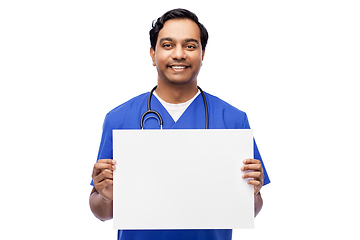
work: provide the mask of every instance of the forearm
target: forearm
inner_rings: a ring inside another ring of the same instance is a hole
[[[263,205],[263,202],[260,192],[255,196],[254,201],[254,211],[255,217],[257,216],[261,209]]]
[[[94,188],[92,192],[91,193],[89,201],[91,210],[95,216],[99,219],[103,221],[109,220],[113,218],[113,201],[111,200],[105,200]]]

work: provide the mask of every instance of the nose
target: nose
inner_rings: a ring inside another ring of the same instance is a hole
[[[178,45],[173,49],[172,55],[171,56],[173,60],[185,60],[186,58],[186,53],[182,46]]]

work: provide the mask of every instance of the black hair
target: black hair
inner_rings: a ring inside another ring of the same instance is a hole
[[[152,28],[149,33],[150,35],[150,41],[151,47],[155,50],[156,45],[159,32],[163,27],[166,21],[173,19],[189,19],[195,22],[198,26],[200,30],[200,36],[202,49],[203,51],[205,50],[208,39],[208,33],[205,27],[198,21],[198,17],[193,13],[192,12],[185,9],[178,8],[178,9],[171,10],[167,12],[162,16],[152,23]]]

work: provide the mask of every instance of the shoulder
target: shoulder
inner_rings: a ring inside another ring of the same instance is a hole
[[[148,93],[144,93],[142,94],[137,96],[131,99],[124,103],[123,103],[110,111],[107,115],[113,115],[126,111],[130,108],[134,107],[135,106],[140,102],[147,101],[148,95]]]
[[[246,115],[246,113],[242,111],[230,104],[223,100],[218,97],[215,96],[208,93],[205,93],[207,101],[212,105],[218,109],[218,110],[230,112],[230,113],[240,115]]]
[[[148,94],[150,93],[144,93],[142,94],[137,96],[125,102],[108,112],[105,118],[105,122],[109,122],[112,126],[114,122],[119,123],[133,112],[136,111],[142,106],[147,102]]]
[[[215,96],[208,93],[205,93],[205,94],[208,104],[209,111],[212,113],[215,118],[215,122],[219,122],[221,120],[224,124],[226,129],[227,128],[248,128],[248,121],[246,113],[223,100],[218,97]]]

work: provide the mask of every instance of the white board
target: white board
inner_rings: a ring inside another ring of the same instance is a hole
[[[114,185],[113,220],[115,229],[221,229],[254,228],[254,190],[242,177],[241,165],[244,159],[253,158],[253,137],[252,130],[239,129],[233,130],[228,129],[224,130],[113,130],[113,156],[117,163],[113,178]]]

